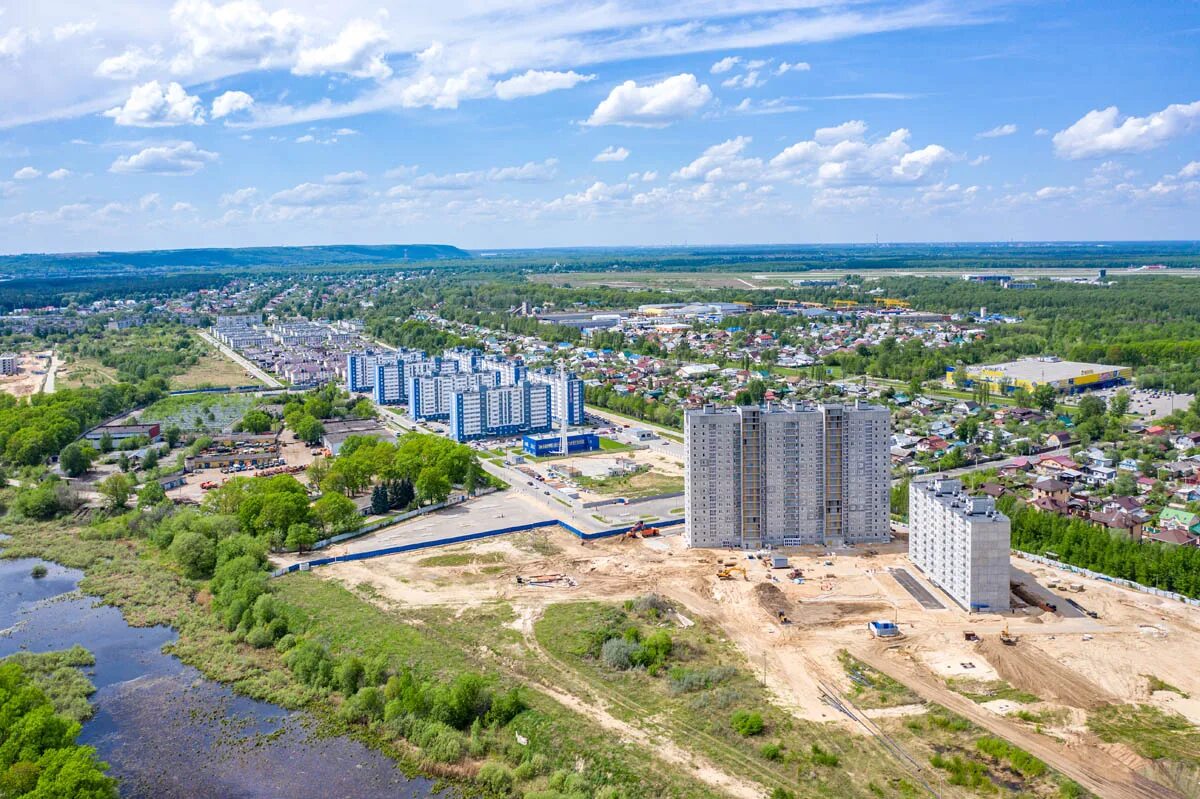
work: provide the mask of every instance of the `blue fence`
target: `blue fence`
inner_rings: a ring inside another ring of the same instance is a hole
[[[552,519],[508,527],[482,531],[444,538],[371,550],[339,556],[320,558],[290,565],[272,573],[272,577],[277,577],[306,568],[310,568],[342,562],[349,562],[462,543],[551,526],[558,526],[584,541],[597,540],[622,535],[632,529],[633,525],[592,533],[586,533],[563,521]],[[655,527],[673,527],[684,523],[683,517],[654,523]]]

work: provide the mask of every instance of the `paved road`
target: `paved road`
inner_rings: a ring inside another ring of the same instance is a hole
[[[56,350],[53,350],[51,356],[50,364],[43,382],[42,392],[47,394],[55,392],[57,372],[62,363]]]
[[[204,330],[197,331],[201,338],[214,347],[223,355],[236,363],[265,384],[272,388],[286,388],[283,383],[228,347],[222,344]]]

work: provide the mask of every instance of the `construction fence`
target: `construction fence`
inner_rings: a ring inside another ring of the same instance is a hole
[[[1132,581],[1114,577],[1087,569],[1075,566],[1042,556],[1017,550],[1012,550],[1019,557],[1046,566],[1057,568],[1087,577],[1103,581],[1162,598],[1174,600],[1200,608],[1200,599],[1193,599],[1178,593],[1143,585]]]
[[[417,542],[337,556],[325,557],[290,565],[272,572],[272,577],[279,577],[295,571],[306,571],[312,568],[342,562],[350,562],[456,544],[552,526],[557,526],[585,541],[597,540],[624,534],[632,529],[633,525],[592,533],[582,531],[566,522],[556,519],[551,519],[519,525],[482,531],[426,541]],[[654,523],[655,527],[670,527],[684,524],[683,517]]]

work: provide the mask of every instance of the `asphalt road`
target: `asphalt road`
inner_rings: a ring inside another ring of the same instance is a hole
[[[198,334],[208,343],[214,347],[223,355],[232,360],[268,386],[274,388],[285,388],[283,383],[228,347],[222,344],[205,331],[197,330]]]

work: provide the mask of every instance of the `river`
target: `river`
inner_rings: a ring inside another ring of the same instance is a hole
[[[0,658],[21,650],[37,652],[65,649],[77,643],[93,652],[97,664],[86,672],[98,689],[91,698],[96,714],[84,724],[79,742],[94,746],[119,782],[123,799],[357,799],[423,799],[434,795],[429,780],[406,778],[389,758],[348,737],[319,736],[312,716],[241,696],[160,650],[177,635],[168,627],[134,628],[127,625],[119,611],[78,593],[79,571],[31,559],[0,561]],[[30,569],[39,562],[49,570],[46,578],[33,579]]]

